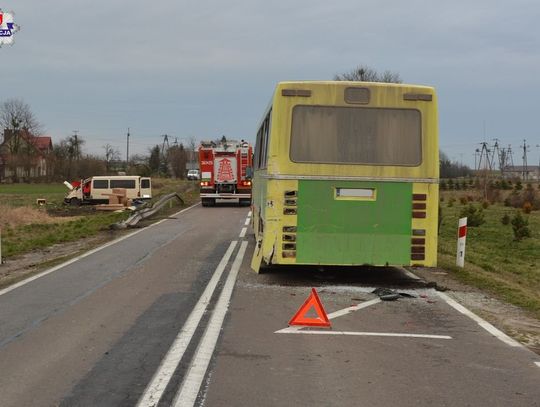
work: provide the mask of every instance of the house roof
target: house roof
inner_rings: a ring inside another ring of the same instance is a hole
[[[50,136],[39,136],[37,137],[33,137],[31,140],[34,146],[40,150],[46,150],[52,147],[52,141]]]

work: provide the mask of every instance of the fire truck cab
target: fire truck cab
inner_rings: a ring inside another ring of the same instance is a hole
[[[200,182],[200,195],[203,206],[214,206],[217,199],[234,200],[238,200],[239,204],[249,206],[251,202],[252,183],[251,179],[252,175],[252,158],[253,156],[252,147],[247,141],[223,140],[219,142],[202,142],[199,148]]]

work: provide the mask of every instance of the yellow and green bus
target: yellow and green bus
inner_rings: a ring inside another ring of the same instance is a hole
[[[279,82],[258,129],[255,152],[253,178],[253,224],[256,244],[251,268],[259,272],[261,264],[292,265],[407,265],[436,266],[438,211],[438,120],[436,95],[433,87],[401,84],[335,81]]]

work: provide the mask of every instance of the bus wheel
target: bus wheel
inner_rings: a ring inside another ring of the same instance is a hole
[[[69,202],[70,206],[77,207],[81,205],[81,201],[77,198],[71,198]]]

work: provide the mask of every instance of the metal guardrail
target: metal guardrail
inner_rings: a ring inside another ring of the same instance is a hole
[[[117,229],[124,229],[128,227],[133,227],[137,225],[140,221],[152,216],[160,210],[170,201],[174,199],[178,199],[182,205],[184,201],[178,193],[174,192],[166,195],[161,198],[154,204],[149,208],[145,208],[138,210],[131,216],[126,220],[112,225],[112,228]]]

